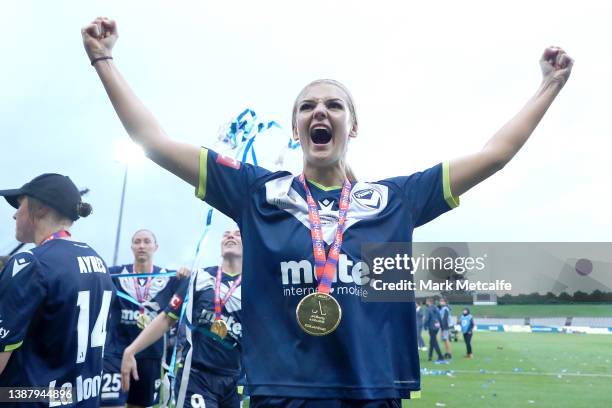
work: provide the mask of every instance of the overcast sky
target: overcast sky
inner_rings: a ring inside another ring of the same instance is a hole
[[[513,1],[362,2],[329,0],[287,1],[64,1],[56,2],[9,0],[2,5],[0,85],[0,132],[3,152],[0,188],[15,188],[44,171],[68,174],[78,186],[92,190],[85,199],[93,204],[95,214],[74,224],[74,237],[93,246],[108,262],[112,260],[124,167],[113,160],[113,144],[126,136],[83,49],[79,28],[100,14],[117,20],[120,36],[114,51],[115,64],[172,137],[195,144],[213,145],[219,126],[249,106],[264,120],[277,120],[284,128],[261,136],[256,148],[266,168],[290,135],[290,111],[295,96],[308,81],[323,77],[336,78],[347,85],[355,97],[360,123],[359,137],[350,143],[349,161],[362,181],[412,173],[441,161],[477,151],[535,92],[541,79],[538,61],[545,46],[560,45],[576,60],[573,75],[525,147],[505,169],[462,197],[461,207],[416,231],[415,238],[424,241],[610,241],[612,228],[610,160],[612,69],[610,46],[612,8],[607,2]],[[129,170],[119,262],[130,263],[129,238],[134,230],[145,227],[155,231],[161,244],[155,263],[164,266],[190,264],[204,223],[205,206],[194,197],[192,187],[147,161]],[[0,251],[4,254],[15,245],[13,208],[0,202]],[[217,263],[219,232],[229,224],[216,217],[203,263]],[[300,157],[296,152],[287,158],[287,167],[299,171]]]

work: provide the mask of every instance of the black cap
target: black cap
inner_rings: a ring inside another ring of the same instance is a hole
[[[69,177],[53,173],[47,173],[38,176],[18,189],[0,190],[0,196],[4,196],[8,203],[15,208],[19,207],[18,197],[26,195],[35,198],[67,217],[74,221],[79,218],[78,211],[78,207],[81,202],[81,196],[78,189]]]

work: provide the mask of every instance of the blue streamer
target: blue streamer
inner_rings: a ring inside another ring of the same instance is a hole
[[[130,296],[125,293],[121,291],[117,290],[116,292],[117,296],[118,296],[132,303],[138,305],[136,306],[142,307],[141,303],[136,300]]]
[[[242,162],[246,163],[250,152],[251,161],[254,165],[258,165],[257,157],[254,146],[256,137],[262,133],[273,127],[282,128],[276,121],[262,122],[258,121],[256,113],[252,109],[246,108],[233,120],[224,127],[223,132],[219,138],[220,142],[228,144],[232,149],[237,149],[235,155],[235,159],[242,157]],[[196,247],[196,253],[194,259],[194,267],[201,249],[211,227],[214,209],[210,207],[207,213],[204,229]],[[171,388],[173,393],[176,380],[175,372],[176,357],[178,342],[174,347],[170,364],[168,370],[169,374],[173,379]],[[183,321],[187,305],[191,294],[188,290],[181,308],[181,312],[177,325],[177,334],[180,330],[180,325],[185,324]],[[189,287],[191,288],[195,274],[191,274]],[[289,147],[294,150],[299,144],[292,146],[290,140]],[[224,347],[231,347],[227,344],[221,342]],[[212,333],[205,333],[206,335],[213,336]],[[190,328],[193,330],[192,326],[187,322]]]
[[[137,277],[141,278],[150,277],[169,277],[176,276],[177,271],[168,271],[170,272],[160,273],[130,273],[126,274],[120,273],[110,274],[110,277],[115,278],[128,278]]]

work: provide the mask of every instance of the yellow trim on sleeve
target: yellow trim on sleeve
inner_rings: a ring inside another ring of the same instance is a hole
[[[5,346],[4,352],[9,352],[14,350],[20,347],[23,343],[23,341],[21,341],[15,344]]]
[[[172,312],[168,312],[167,315],[170,318],[174,320],[178,320],[180,318],[177,315]]]
[[[196,195],[199,199],[204,200],[206,193],[207,173],[207,169],[208,149],[203,147],[200,152],[199,169],[199,181],[198,186],[196,190]]]
[[[237,388],[237,393],[241,395],[245,394],[244,393],[244,386],[240,385],[238,385]]]
[[[420,399],[421,397],[421,391],[410,391],[410,399]]]
[[[443,169],[442,168],[443,178],[443,188],[444,198],[447,203],[451,209],[459,206],[460,202],[459,197],[455,197],[451,192],[450,177],[450,163],[447,161],[442,163]]]

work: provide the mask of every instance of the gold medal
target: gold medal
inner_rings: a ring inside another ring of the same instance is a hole
[[[216,320],[212,323],[210,331],[221,339],[223,339],[227,336],[228,328],[227,323],[223,320],[220,319]]]
[[[299,303],[296,309],[296,315],[299,326],[308,334],[316,336],[321,336],[330,334],[337,328],[340,322],[342,315],[341,307],[335,298],[328,294],[316,292],[305,296]]]
[[[142,312],[137,319],[137,327],[143,330],[150,324],[151,320],[151,319],[146,312]]]

